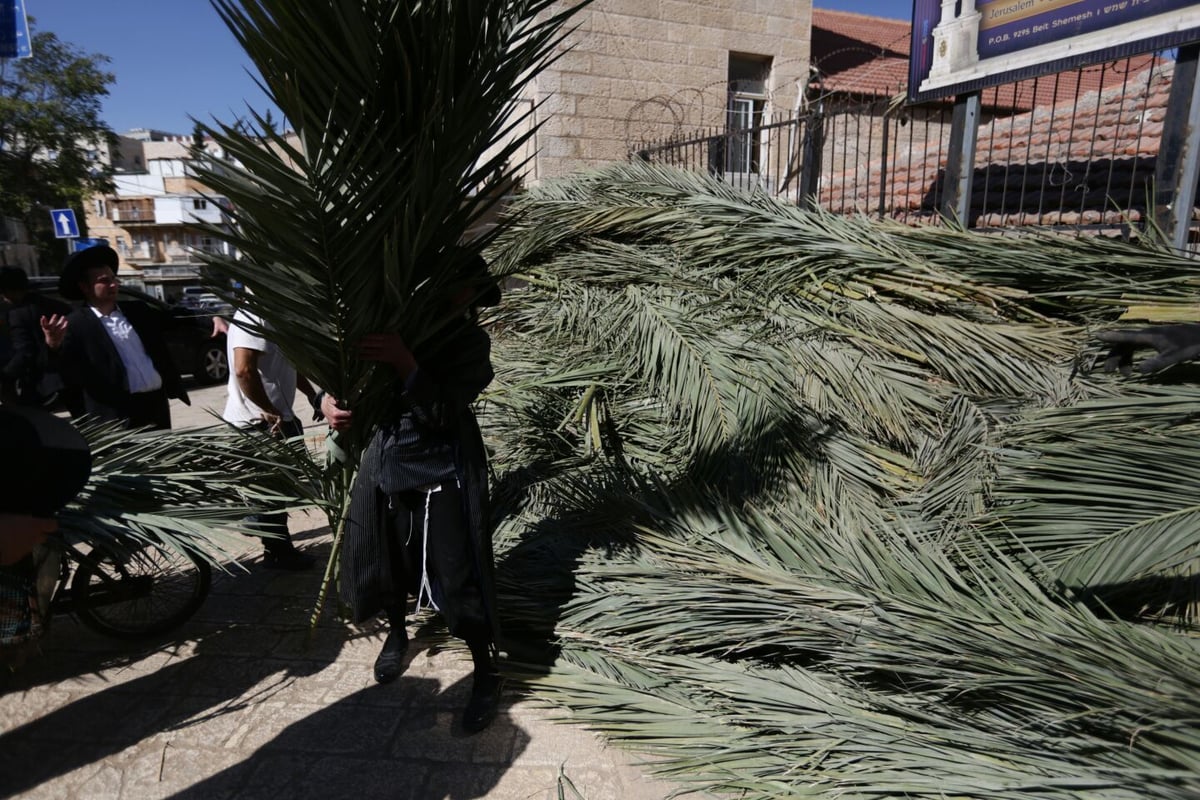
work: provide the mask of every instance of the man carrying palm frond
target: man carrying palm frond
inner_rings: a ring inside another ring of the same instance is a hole
[[[461,723],[471,734],[488,727],[498,708],[500,681],[494,659],[497,626],[485,450],[471,404],[493,378],[489,337],[477,323],[475,305],[495,305],[500,291],[493,286],[481,296],[469,286],[449,302],[448,315],[457,318],[443,334],[414,354],[397,333],[366,336],[360,347],[361,358],[391,365],[399,379],[397,394],[364,453],[352,494],[343,543],[339,588],[356,624],[384,612],[390,629],[373,671],[377,682],[388,683],[401,676],[408,644],[404,618],[408,594],[416,595],[418,611],[427,604],[443,612],[450,632],[468,643],[474,666],[472,692]],[[334,430],[347,430],[353,422],[353,411],[338,408],[337,399],[326,397],[321,408]],[[486,265],[477,257],[477,272],[486,275]]]
[[[565,50],[570,18],[590,0],[451,0],[429,3],[406,0],[308,0],[211,0],[260,73],[262,86],[293,129],[280,134],[266,118],[252,113],[252,124],[199,126],[216,147],[194,167],[198,178],[223,199],[234,226],[198,224],[198,230],[231,244],[235,255],[202,255],[217,275],[256,287],[246,306],[279,336],[279,349],[297,369],[353,410],[353,427],[330,400],[323,409],[338,429],[328,442],[333,461],[325,479],[334,536],[333,560],[344,545],[341,596],[351,598],[356,620],[402,607],[408,589],[402,577],[416,573],[390,558],[412,557],[374,534],[399,521],[384,519],[389,499],[437,485],[420,503],[432,507],[459,492],[463,509],[455,532],[468,531],[458,550],[470,555],[465,567],[478,590],[487,625],[463,622],[460,603],[438,595],[450,581],[431,551],[432,598],[446,614],[452,631],[470,639],[478,670],[468,727],[484,727],[495,709],[498,682],[490,665],[496,617],[491,601],[491,545],[485,534],[483,448],[467,404],[491,379],[486,335],[461,318],[445,324],[445,300],[470,283],[470,266],[508,222],[479,234],[520,171],[522,155],[534,136],[538,103],[525,104],[538,73]],[[406,444],[422,447],[434,443],[443,448],[440,474],[381,484],[382,468]],[[398,675],[404,648],[396,615],[393,639],[379,665],[383,679]],[[363,530],[348,530],[349,488],[360,465],[359,496],[368,496],[349,516]],[[334,570],[330,563],[317,602],[318,613]],[[393,379],[403,376],[402,398],[393,397]],[[356,549],[362,542],[379,557],[370,561]],[[359,592],[366,574],[376,588]]]

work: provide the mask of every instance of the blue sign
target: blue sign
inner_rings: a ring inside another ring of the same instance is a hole
[[[73,241],[73,252],[77,252],[84,249],[97,246],[108,246],[108,240],[105,238],[78,238]]]
[[[913,0],[913,19],[908,94],[909,101],[919,103],[1078,67],[1184,45],[1200,41],[1200,2],[1196,0],[980,0],[974,3],[948,3],[937,0]]]
[[[33,56],[28,25],[25,10],[25,0],[0,0],[0,58],[24,58]]]
[[[994,0],[977,4],[981,16],[978,52],[982,60],[1070,37],[1085,35],[1124,23],[1137,22],[1151,15],[1180,11],[1195,4],[1195,0],[1073,0],[1038,4],[1030,0]]]
[[[73,210],[67,209],[55,209],[50,212],[56,238],[79,238],[79,231]]]

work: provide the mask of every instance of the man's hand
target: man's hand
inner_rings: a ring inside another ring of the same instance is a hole
[[[376,333],[364,337],[359,344],[359,355],[362,359],[381,362],[391,365],[399,373],[401,377],[406,379],[417,369],[417,363],[411,352],[399,334],[389,333]]]
[[[1112,371],[1119,368],[1124,375],[1130,373],[1135,349],[1154,348],[1159,354],[1141,361],[1137,366],[1138,371],[1144,374],[1156,372],[1179,363],[1200,357],[1200,323],[1182,323],[1119,331],[1103,331],[1096,334],[1099,340],[1113,345],[1104,364],[1104,371]]]
[[[41,316],[39,320],[46,346],[52,350],[58,350],[61,346],[67,331],[68,324],[65,316],[54,314],[49,317]]]
[[[267,426],[269,434],[278,434],[282,421],[282,415],[268,411],[264,411],[261,415],[262,420]]]
[[[222,334],[227,334],[229,329],[229,322],[219,315],[214,315],[212,318],[212,330],[210,334],[210,338],[216,338]]]
[[[336,431],[344,431],[350,429],[352,422],[352,412],[347,409],[339,408],[337,399],[327,393],[321,398],[320,410],[332,429]]]

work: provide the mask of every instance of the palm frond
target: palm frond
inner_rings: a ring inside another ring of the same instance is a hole
[[[392,383],[375,366],[358,360],[355,345],[366,333],[397,330],[412,347],[435,335],[446,320],[445,296],[464,284],[466,263],[489,239],[458,245],[514,175],[511,159],[530,134],[514,130],[514,98],[560,49],[566,24],[575,8],[555,9],[549,0],[494,2],[413,3],[385,0],[349,4],[332,0],[299,8],[282,0],[215,0],[215,5],[259,71],[264,89],[294,128],[296,139],[267,130],[247,131],[238,125],[202,126],[231,161],[211,161],[198,172],[205,184],[231,201],[236,232],[209,231],[237,247],[239,258],[209,258],[214,271],[252,287],[255,293],[237,299],[258,315],[296,368],[336,396],[353,402],[365,429],[376,419]]]
[[[131,431],[119,425],[92,422],[79,425],[93,453],[92,473],[82,492],[59,515],[61,527],[68,535],[90,542],[111,542],[128,546],[154,544],[200,557],[221,568],[232,552],[242,544],[241,536],[259,536],[262,532],[244,517],[268,511],[323,504],[319,480],[312,458],[296,451],[304,445],[281,443],[269,436],[225,426],[167,431]],[[284,447],[292,454],[282,458]]]
[[[484,413],[500,479],[501,605],[520,673],[540,694],[608,735],[654,757],[659,770],[690,786],[748,797],[1175,797],[1200,787],[1200,741],[1193,735],[1195,644],[1177,629],[1122,621],[1086,590],[1186,574],[1194,554],[1194,397],[1172,385],[1155,388],[1073,371],[1087,349],[1087,326],[1117,317],[1144,263],[1154,291],[1173,301],[1194,295],[1190,267],[1141,245],[990,238],[955,230],[911,229],[791,208],[761,194],[743,194],[710,177],[636,164],[601,170],[530,191],[492,252],[527,282],[497,319],[498,401]]]

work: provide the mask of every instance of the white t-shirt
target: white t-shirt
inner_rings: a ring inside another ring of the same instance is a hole
[[[246,397],[239,386],[235,372],[234,349],[239,348],[259,351],[258,369],[266,394],[286,422],[294,419],[293,406],[296,389],[296,370],[283,356],[276,345],[266,339],[252,333],[243,326],[247,323],[258,324],[258,319],[244,310],[237,310],[227,332],[227,353],[230,372],[228,382],[227,402],[222,416],[225,421],[240,427],[261,421],[263,410]]]

